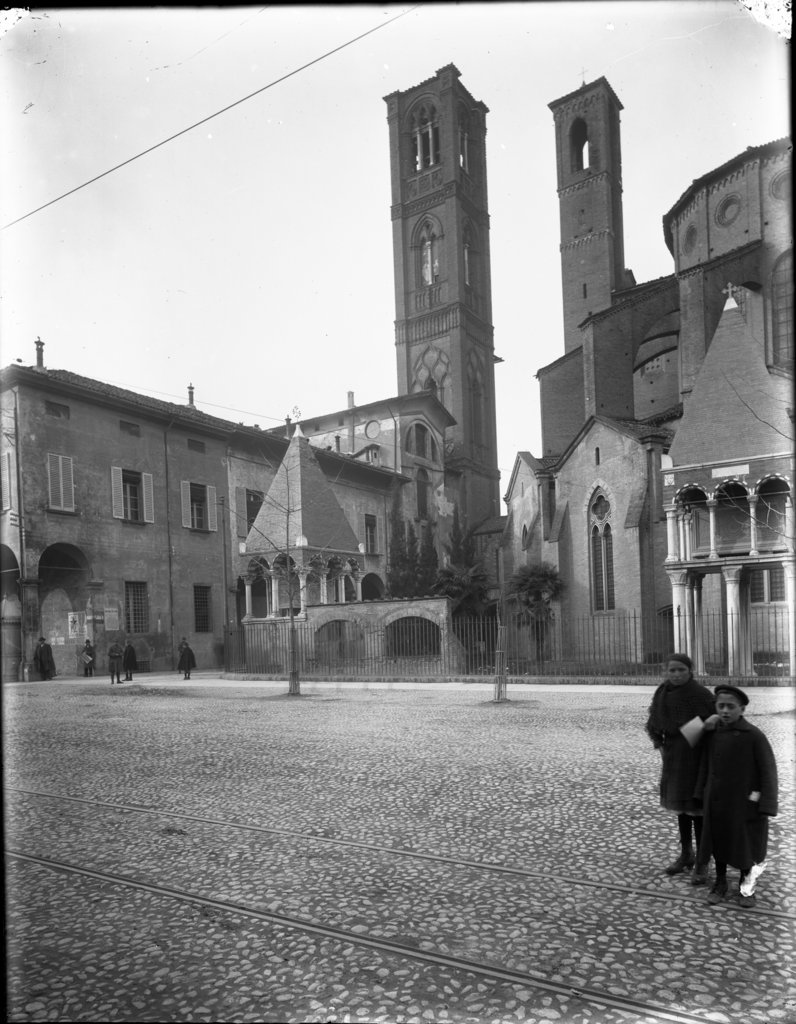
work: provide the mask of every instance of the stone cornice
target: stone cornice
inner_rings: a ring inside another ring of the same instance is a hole
[[[762,240],[758,239],[746,245],[682,271],[676,274],[678,281],[704,273],[709,273],[721,266],[743,257],[750,255],[762,247]]]
[[[594,174],[590,174],[578,181],[559,188],[557,192],[559,198],[563,198],[567,196],[592,186],[612,177],[608,171],[601,171]]]
[[[565,243],[560,244],[560,252],[581,248],[594,241],[613,236],[613,232],[607,228],[596,232],[590,232]]]

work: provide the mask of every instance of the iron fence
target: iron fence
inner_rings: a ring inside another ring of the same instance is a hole
[[[504,672],[511,678],[556,677],[660,677],[666,656],[674,649],[674,635],[685,636],[685,626],[669,616],[646,620],[638,612],[535,622],[509,617],[502,624],[495,618],[454,618],[443,624],[412,614],[384,626],[359,621],[353,616],[318,625],[310,621],[281,619],[255,620],[227,632],[225,639],[225,669],[233,673],[285,677],[290,669],[291,629],[295,631],[296,668],[302,678],[392,679],[450,677],[493,677]],[[728,674],[728,637],[736,636],[745,653],[742,663],[748,667],[746,674],[769,678],[789,676],[789,624],[787,607],[753,608],[736,619],[724,612],[703,613],[699,640],[707,676]],[[692,636],[692,650],[698,641]]]

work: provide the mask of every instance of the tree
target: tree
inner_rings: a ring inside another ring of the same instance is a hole
[[[458,505],[454,504],[453,517],[450,535],[450,541],[447,548],[450,563],[462,567],[473,566],[476,562],[475,543],[472,530],[464,531],[461,524]]]
[[[416,584],[418,555],[416,534],[410,525],[411,535],[414,539],[413,548],[410,544],[410,535],[401,511],[399,491],[396,489],[393,496],[392,509],[390,521],[389,557],[386,582],[389,595],[394,598],[413,597]]]
[[[436,580],[431,589],[434,593],[447,597],[452,603],[452,613],[459,616],[472,615],[480,617],[484,615],[488,602],[488,591],[489,577],[483,566],[479,563],[466,567],[451,564],[439,568]]]
[[[423,596],[431,593],[435,582],[437,578],[439,563],[431,525],[427,523],[423,528],[418,557],[417,590],[418,595]]]
[[[548,623],[552,617],[552,602],[560,598],[564,591],[564,583],[556,567],[546,562],[542,562],[519,567],[507,581],[506,596],[518,606],[520,620],[531,623],[535,642],[537,657],[543,656]]]

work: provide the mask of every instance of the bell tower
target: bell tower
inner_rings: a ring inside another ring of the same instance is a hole
[[[588,316],[611,305],[613,291],[635,284],[631,273],[624,266],[620,124],[621,103],[606,79],[601,78],[550,104],[555,123],[557,178],[560,213],[560,245],[563,291],[565,350],[569,352],[582,344],[578,325]]]
[[[473,98],[460,82],[460,71],[451,63],[417,86],[387,96],[391,167],[391,195],[396,313],[395,330],[399,394],[433,390],[457,422],[446,432],[445,487],[457,500],[470,526],[500,512],[497,454],[490,255],[485,143],[487,106]]]

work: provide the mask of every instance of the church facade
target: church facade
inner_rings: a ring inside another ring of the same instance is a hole
[[[748,676],[771,655],[794,674],[793,377],[793,295],[790,140],[781,140],[747,150],[693,182],[663,217],[663,238],[673,258],[671,275],[639,284],[624,264],[619,99],[604,78],[550,104],[554,117],[560,215],[565,353],[540,371],[543,448],[540,459],[520,452],[507,493],[511,524],[504,539],[505,572],[538,559],[556,565],[566,586],[556,614],[563,645],[586,652],[596,635],[611,636],[615,654],[631,662],[658,661],[673,647],[691,653],[700,672],[715,669]]]

